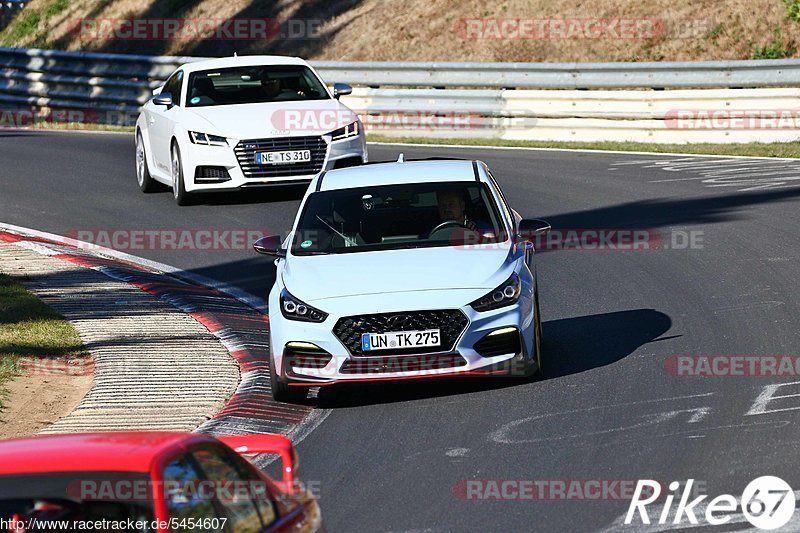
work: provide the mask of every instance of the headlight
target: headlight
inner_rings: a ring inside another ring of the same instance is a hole
[[[348,125],[333,131],[328,134],[332,136],[332,141],[338,140],[355,136],[359,135],[359,125],[358,120]]]
[[[191,142],[195,144],[217,146],[228,146],[227,139],[224,137],[213,135],[197,132],[189,131],[189,135]]]
[[[479,312],[492,310],[513,304],[518,300],[521,293],[521,282],[517,273],[512,273],[508,280],[486,295],[470,304],[472,308]]]
[[[280,296],[280,306],[282,315],[287,319],[292,320],[321,323],[327,318],[328,314],[321,311],[303,302],[292,295],[285,289],[283,289]]]

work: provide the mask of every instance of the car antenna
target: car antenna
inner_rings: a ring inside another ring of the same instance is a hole
[[[400,153],[398,159],[397,158],[397,163],[403,163],[405,162],[405,158],[403,153]]]

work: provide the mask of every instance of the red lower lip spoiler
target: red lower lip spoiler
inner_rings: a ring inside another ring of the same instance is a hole
[[[294,387],[316,387],[327,386],[336,384],[387,381],[407,381],[419,379],[453,378],[462,377],[483,377],[503,374],[507,372],[504,368],[497,370],[489,370],[485,371],[477,370],[461,372],[435,374],[416,376],[379,376],[373,377],[348,379],[348,378],[332,380],[323,382],[289,382],[287,386]]]

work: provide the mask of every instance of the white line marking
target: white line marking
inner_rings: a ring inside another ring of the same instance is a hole
[[[783,161],[768,161],[760,160],[758,165],[754,166],[750,161],[744,161],[733,159],[688,161],[681,159],[677,160],[663,159],[662,160],[628,161],[622,161],[614,162],[611,166],[636,165],[644,169],[658,169],[668,172],[683,172],[685,177],[671,177],[647,180],[651,183],[665,183],[683,181],[699,181],[708,188],[717,187],[737,187],[740,192],[744,192],[765,189],[772,189],[796,186],[795,182],[800,180],[800,161],[796,161],[790,164]]]
[[[266,301],[239,288],[223,282],[168,265],[97,245],[46,232],[4,223],[0,223],[0,228],[26,236],[45,238],[59,243],[78,248],[83,251],[110,258],[125,261],[168,274],[180,279],[216,289],[234,298],[264,314],[268,314],[268,307]]]
[[[780,387],[795,385],[800,385],[800,382],[793,382],[767,385],[763,387],[762,391],[756,399],[745,416],[750,416],[780,412],[798,410],[800,406],[786,408],[766,410],[766,408],[770,401],[783,399],[800,397],[800,394],[791,394],[776,396],[775,393]]]
[[[521,147],[510,146],[506,147],[500,146],[478,145],[458,145],[438,144],[416,143],[403,143],[381,142],[369,141],[367,145],[413,147],[438,148],[480,149],[487,150],[518,150],[560,152],[571,152],[584,153],[634,155],[663,156],[674,157],[736,159],[749,159],[771,161],[791,161],[798,162],[797,158],[762,157],[756,156],[719,155],[707,154],[694,154],[663,152],[623,151],[589,149],[561,148]]]
[[[756,422],[752,423],[748,422],[737,424],[730,424],[699,428],[693,428],[686,430],[636,436],[636,437],[621,438],[614,440],[606,440],[602,442],[582,443],[586,446],[592,446],[596,448],[603,447],[610,447],[616,445],[638,441],[658,439],[664,439],[674,437],[688,437],[694,435],[699,431],[706,433],[719,430],[739,430],[744,431],[772,429],[777,429],[788,426],[792,422],[783,420],[785,421],[765,422]]]
[[[575,438],[582,436],[606,434],[636,429],[647,426],[659,424],[675,417],[682,413],[694,413],[689,421],[697,422],[709,413],[710,408],[706,407],[669,411],[660,413],[653,413],[643,416],[645,420],[631,425],[585,433],[571,435],[547,437],[535,439],[513,439],[509,437],[509,433],[518,426],[541,419],[575,413],[583,413],[600,409],[608,409],[653,403],[658,403],[677,400],[710,397],[715,393],[705,393],[701,394],[664,398],[644,400],[599,406],[595,406],[551,413],[519,419],[505,424],[489,434],[489,439],[502,444],[528,443]]]

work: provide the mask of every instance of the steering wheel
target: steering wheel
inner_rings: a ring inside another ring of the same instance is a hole
[[[465,224],[455,220],[451,220],[440,223],[434,229],[429,232],[429,237],[438,231],[452,226],[455,227],[462,227],[468,229]]]

